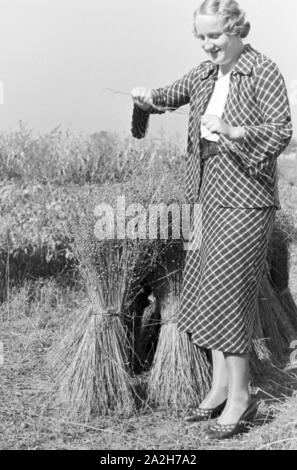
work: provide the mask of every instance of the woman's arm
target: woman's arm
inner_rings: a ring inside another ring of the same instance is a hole
[[[292,137],[293,132],[289,102],[284,79],[277,66],[273,61],[265,61],[260,67],[257,75],[255,92],[263,124],[231,128],[229,138],[222,135],[222,141],[235,152],[251,175],[255,176],[268,159],[277,158],[285,149],[288,145]]]
[[[168,110],[173,111],[180,107],[189,103],[190,99],[190,89],[193,73],[195,69],[192,69],[189,73],[185,74],[182,78],[174,82],[172,85],[152,90],[152,105],[145,111],[135,104],[134,104],[132,120],[132,129],[131,129],[133,137],[137,138],[141,138],[145,137],[148,128],[149,118],[150,114],[163,114]]]

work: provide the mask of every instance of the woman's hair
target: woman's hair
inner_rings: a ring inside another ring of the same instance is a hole
[[[224,26],[223,30],[225,34],[232,35],[238,35],[242,38],[246,38],[249,33],[250,29],[250,23],[246,21],[245,17],[245,13],[239,6],[238,2],[235,0],[204,0],[202,4],[198,7],[194,13],[194,23],[193,32],[196,37],[198,33],[196,27],[196,17],[199,15],[221,15],[224,20]]]

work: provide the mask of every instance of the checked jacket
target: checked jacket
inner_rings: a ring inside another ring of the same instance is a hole
[[[259,208],[272,206],[281,209],[278,193],[277,157],[283,152],[290,142],[293,133],[290,107],[284,79],[277,65],[268,57],[254,49],[250,44],[246,44],[236,64],[231,71],[229,91],[222,118],[228,125],[244,127],[245,131],[244,139],[234,142],[221,135],[218,144],[218,154],[211,158],[215,159],[213,167],[216,180],[216,190],[215,199],[218,206],[236,208]],[[201,120],[213,91],[219,68],[212,61],[204,61],[171,85],[153,90],[153,103],[158,109],[151,107],[147,112],[134,105],[132,123],[132,135],[136,138],[144,138],[147,132],[150,114],[160,114],[167,112],[159,108],[178,108],[189,103],[189,114],[186,175],[186,191],[185,198],[188,203],[197,203],[201,186],[201,147],[200,126]]]

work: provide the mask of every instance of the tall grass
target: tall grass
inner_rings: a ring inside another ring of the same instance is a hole
[[[72,183],[77,184],[99,184],[121,182],[126,181],[139,172],[143,166],[155,159],[160,158],[168,169],[179,168],[183,163],[183,152],[181,143],[177,141],[166,140],[161,136],[155,139],[151,138],[139,143],[131,138],[121,138],[118,134],[103,131],[94,133],[90,135],[84,135],[68,131],[64,131],[59,127],[46,134],[35,137],[32,132],[24,124],[20,123],[19,129],[9,134],[1,133],[0,138],[0,180],[10,181],[12,180],[20,184],[34,181],[35,183],[61,185]]]

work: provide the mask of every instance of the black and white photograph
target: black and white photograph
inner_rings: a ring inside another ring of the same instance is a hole
[[[97,465],[135,467],[139,465],[202,465],[202,451],[297,450],[297,65],[296,4],[289,0],[0,0],[0,450],[60,450],[91,451]]]

